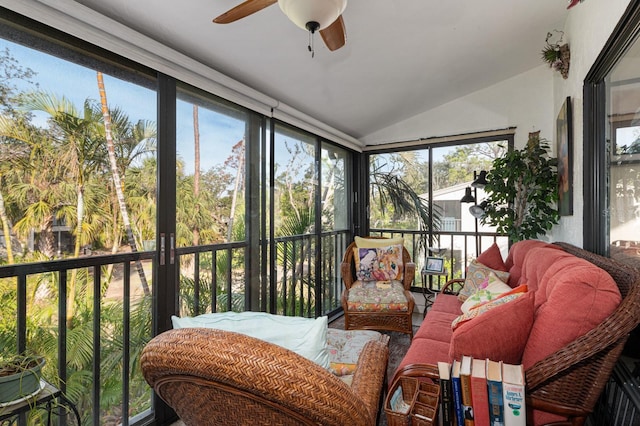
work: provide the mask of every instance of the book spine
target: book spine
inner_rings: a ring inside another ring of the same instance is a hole
[[[486,378],[482,377],[476,377],[472,375],[471,378],[471,390],[474,422],[475,426],[489,426],[489,407],[487,383]]]
[[[451,381],[452,389],[453,402],[454,408],[455,418],[457,426],[464,426],[464,420],[462,402],[462,397],[461,382],[459,377],[452,377]]]
[[[525,392],[523,385],[503,382],[503,395],[505,426],[526,426]]]
[[[470,375],[466,374],[460,374],[461,387],[462,393],[462,404],[464,420],[464,426],[474,426],[474,418],[472,398],[471,379]]]
[[[487,388],[489,407],[490,426],[505,426],[504,417],[503,392],[502,387],[502,381],[487,380]]]
[[[452,391],[452,387],[451,380],[447,379],[440,379],[440,400],[441,422],[442,426],[453,426],[453,410]]]

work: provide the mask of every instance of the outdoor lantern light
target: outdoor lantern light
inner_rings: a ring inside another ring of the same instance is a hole
[[[472,187],[477,188],[484,188],[487,183],[486,178],[487,172],[485,171],[481,171],[478,176],[471,184]]]
[[[485,210],[488,205],[488,201],[484,201],[477,205],[472,205],[469,209],[469,213],[477,219],[482,219],[482,218],[485,214]]]
[[[465,187],[465,194],[461,200],[459,201],[462,203],[475,203],[475,197],[471,194],[472,189],[471,187],[467,187],[466,189]]]

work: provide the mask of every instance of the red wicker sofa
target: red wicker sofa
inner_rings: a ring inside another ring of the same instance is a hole
[[[509,271],[507,284],[512,288],[526,283],[528,290],[523,296],[483,313],[477,317],[462,323],[453,332],[452,321],[461,316],[461,301],[454,294],[439,294],[414,338],[392,381],[403,375],[437,378],[436,362],[458,360],[463,354],[525,365],[528,423],[537,425],[550,424],[581,425],[592,410],[608,379],[630,333],[640,323],[640,271],[565,243],[550,244],[529,239],[512,245],[504,264],[496,245],[483,253],[477,260],[495,270]]]

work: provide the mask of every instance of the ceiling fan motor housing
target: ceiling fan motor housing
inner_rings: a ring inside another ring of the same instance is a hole
[[[311,31],[307,24],[315,27],[315,22],[319,26],[314,30],[323,30],[334,22],[343,12],[346,7],[347,0],[278,0],[278,4],[285,15],[299,27],[307,31]]]

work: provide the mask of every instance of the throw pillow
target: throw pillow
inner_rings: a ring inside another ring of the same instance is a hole
[[[534,310],[534,292],[527,292],[508,303],[497,306],[472,320],[461,324],[453,333],[449,349],[449,360],[461,359],[462,355],[468,355],[475,358],[499,360],[512,364],[520,364],[533,322]]]
[[[486,281],[482,283],[477,291],[467,298],[467,300],[462,304],[461,309],[462,313],[467,313],[472,308],[482,303],[488,302],[512,290],[510,286],[499,279],[494,272],[490,272],[489,276]]]
[[[452,328],[455,332],[455,329],[465,322],[469,321],[497,307],[510,302],[520,297],[528,291],[528,287],[525,283],[489,302],[482,303],[470,309],[468,313],[464,313],[453,320],[452,324]]]
[[[403,245],[404,241],[402,237],[388,238],[368,238],[356,236],[354,239],[355,243],[358,248],[376,248],[385,247],[390,245],[394,245],[398,244]]]
[[[374,272],[374,268],[376,268],[378,260],[377,255],[377,248],[362,248],[354,247],[354,260],[356,275],[356,279],[362,281],[374,281],[376,280]]]
[[[479,255],[476,260],[480,263],[490,268],[495,270],[507,272],[508,270],[503,260],[502,255],[497,243],[493,243],[490,247]]]
[[[272,343],[293,351],[327,369],[330,363],[327,342],[328,317],[324,316],[317,318],[290,317],[259,312],[226,312],[222,313],[203,314],[195,317],[182,317],[172,316],[173,329],[183,328],[200,327],[224,330],[240,333]]]
[[[402,280],[403,262],[403,241],[401,237],[390,239],[371,239],[355,237],[356,245],[354,248],[354,262],[356,279],[362,281],[379,281]]]
[[[398,244],[377,248],[377,261],[374,267],[374,276],[378,281],[402,280],[403,262],[403,245]]]
[[[481,263],[475,258],[469,265],[466,272],[465,282],[458,295],[458,299],[463,302],[480,288],[483,282],[488,279],[490,273],[492,272],[502,281],[506,283],[509,277],[509,273],[492,269]]]

